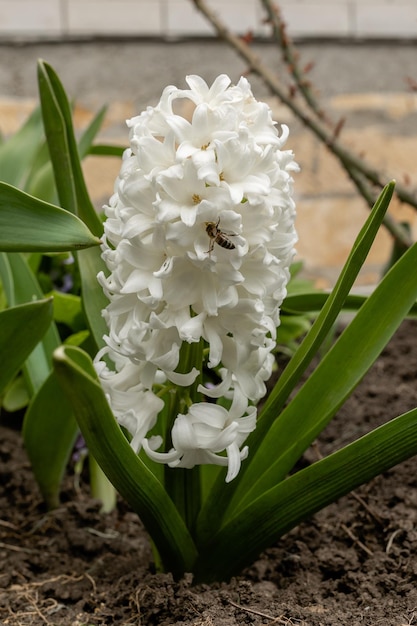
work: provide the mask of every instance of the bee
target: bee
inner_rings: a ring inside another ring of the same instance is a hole
[[[231,250],[237,248],[230,239],[230,236],[234,236],[234,234],[225,235],[219,228],[220,217],[216,222],[205,222],[207,236],[208,234],[210,241],[209,251],[208,249],[207,253],[209,254],[212,252],[216,243],[221,247],[225,249]]]

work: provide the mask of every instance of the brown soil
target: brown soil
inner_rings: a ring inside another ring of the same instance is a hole
[[[190,578],[175,583],[169,575],[154,573],[150,567],[151,553],[147,537],[138,519],[122,501],[111,515],[100,515],[97,502],[91,501],[85,491],[76,491],[71,475],[66,478],[62,507],[49,513],[45,512],[17,431],[3,425],[0,430],[0,620],[3,625],[83,625],[238,626],[248,624],[403,626],[417,623],[417,463],[415,458],[395,468],[327,508],[289,533],[239,576],[227,584],[192,586]],[[406,322],[347,404],[304,458],[303,463],[313,462],[319,452],[324,455],[391,418],[417,405],[417,357],[416,324]]]

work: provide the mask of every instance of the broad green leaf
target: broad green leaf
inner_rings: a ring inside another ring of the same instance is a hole
[[[92,235],[84,223],[74,215],[69,212],[31,196],[20,190],[5,183],[0,182],[0,250],[9,252],[30,251],[52,252],[74,250],[92,246],[100,244],[100,240]]]
[[[36,197],[52,203],[57,203],[57,197],[52,164],[50,160],[48,146],[44,143],[36,156],[25,186],[25,191]],[[81,159],[88,154],[92,143],[102,123],[104,114],[106,109],[103,107],[91,122],[87,128],[82,134],[78,144],[78,148]]]
[[[0,361],[2,365],[0,369],[0,393],[11,382],[29,355],[45,333],[52,320],[52,299],[44,299],[26,304],[12,307],[0,312]]]
[[[16,253],[9,253],[7,256],[7,267],[10,273],[11,281],[7,288],[6,295],[9,305],[12,306],[40,300],[44,297],[35,276],[29,267],[23,255]],[[44,381],[48,376],[52,367],[52,355],[53,351],[60,343],[60,339],[55,324],[51,323],[42,340],[34,349],[26,360],[24,367],[25,378],[30,392],[32,394],[41,387]]]
[[[65,293],[57,291],[53,291],[50,295],[54,297],[54,320],[58,323],[64,324],[70,328],[73,332],[82,331],[85,327],[85,323],[82,311],[82,305],[80,297],[70,293]]]
[[[72,407],[57,380],[56,375],[52,372],[34,396],[25,415],[23,427],[23,438],[35,478],[48,508],[56,508],[59,504],[59,494],[61,482],[78,433],[78,427],[73,415]]]
[[[201,511],[198,523],[201,533],[212,533],[213,528],[221,522],[221,514],[225,514],[231,503],[244,497],[246,491],[260,475],[258,469],[257,476],[248,482],[244,477],[251,467],[258,448],[269,436],[268,432],[294,388],[309,364],[332,329],[368,253],[385,215],[396,183],[389,183],[381,193],[357,238],[336,284],[307,335],[283,372],[266,401],[256,428],[247,441],[250,452],[248,459],[243,463],[238,477],[228,485],[224,485],[222,475],[218,478]],[[270,458],[265,458],[265,463],[269,463]]]
[[[43,132],[40,109],[36,108],[32,113],[23,126],[10,138],[0,144],[0,180],[16,186],[23,187],[30,168],[43,140]]]
[[[178,577],[186,571],[191,571],[196,557],[196,549],[192,539],[178,511],[160,483],[133,451],[113,416],[97,378],[91,361],[85,352],[73,347],[61,347],[54,354],[55,370],[59,381],[73,407],[76,418],[87,445],[90,451],[115,487],[138,514],[151,535],[166,569]]]
[[[271,426],[265,438],[256,451],[242,483],[241,501],[246,503],[284,478],[304,451],[322,430],[358,384],[396,331],[417,298],[417,244],[414,244],[388,273],[360,309],[357,314],[302,387]]]
[[[407,459],[417,454],[417,408],[374,430],[351,444],[289,477],[251,501],[246,508],[230,516],[225,526],[211,535],[201,551],[195,570],[195,582],[228,579],[250,563],[265,549],[269,547],[292,528],[326,506],[359,486]]]
[[[52,166],[48,147],[45,138],[32,161],[30,169],[23,188],[22,189],[31,195],[50,203],[58,204],[58,198],[56,190]]]
[[[7,388],[3,398],[2,405],[7,412],[12,413],[23,409],[29,405],[29,395],[22,375],[18,375]]]
[[[33,464],[34,472],[40,487],[49,505],[52,504],[57,495],[62,473],[64,450],[68,459],[71,438],[68,431],[67,403],[60,401],[52,411],[49,404],[48,393],[51,392],[51,401],[55,396],[49,382],[45,392],[45,383],[51,372],[53,350],[61,343],[55,326],[52,322],[52,300],[48,300],[50,308],[47,330],[38,336],[42,328],[33,315],[28,323],[21,325],[21,331],[30,334],[24,345],[27,349],[26,358],[19,362],[23,370],[30,395],[35,396],[32,408],[25,414],[24,429],[24,436],[27,453]],[[8,269],[10,274],[7,297],[9,302],[13,302],[18,304],[29,301],[26,307],[36,306],[41,300],[41,291],[34,276],[22,255],[16,253],[2,256],[8,261],[2,265]],[[55,415],[56,407],[61,408],[62,422],[59,429],[47,428],[49,422]],[[48,449],[48,465],[45,465],[45,458],[38,454]],[[13,348],[13,354],[19,355],[18,347]],[[42,448],[38,442],[45,440]],[[16,307],[3,312],[15,311]],[[49,469],[55,473],[48,476]],[[56,470],[61,466],[61,474]],[[14,335],[8,335],[10,345],[10,338]]]
[[[41,60],[38,64],[38,80],[44,126],[60,202],[64,208],[78,215],[95,235],[101,237],[103,230],[102,223],[94,209],[87,190],[82,170],[78,148],[74,133],[71,108],[64,89],[57,75],[51,66]]]

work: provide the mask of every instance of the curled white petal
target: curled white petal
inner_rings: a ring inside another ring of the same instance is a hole
[[[173,448],[167,453],[157,451],[146,441],[142,442],[144,449],[148,456],[157,462],[166,463],[174,467],[192,468],[196,465],[205,464],[216,464],[228,467],[226,482],[233,480],[239,472],[241,462],[248,454],[248,448],[240,449],[241,444],[255,427],[256,423],[256,410],[253,406],[249,410],[248,415],[232,419],[227,410],[220,406],[210,403],[202,403],[193,404],[186,415],[181,414],[177,416],[172,429]]]

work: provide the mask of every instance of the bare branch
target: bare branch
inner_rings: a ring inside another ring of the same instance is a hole
[[[291,62],[291,74],[296,82],[297,90],[301,91],[312,113],[303,106],[296,100],[294,90],[282,85],[274,72],[267,66],[261,60],[244,40],[233,34],[216,14],[209,8],[204,0],[192,0],[197,9],[205,16],[215,29],[220,37],[234,49],[245,62],[249,70],[260,77],[271,92],[279,98],[294,114],[297,118],[317,136],[338,159],[351,178],[359,192],[371,208],[374,204],[377,194],[370,188],[369,183],[381,190],[390,179],[371,166],[361,157],[345,147],[338,138],[339,130],[338,125],[330,129],[323,121],[326,117],[314,96],[311,87],[307,85],[298,66],[298,61],[283,27],[278,22],[274,25],[278,33],[278,44],[282,47],[284,41],[287,63]],[[387,216],[383,223],[394,239],[406,247],[410,246],[412,241],[407,231],[391,217]],[[402,201],[417,209],[417,197],[398,182],[396,188],[397,197]],[[272,16],[272,3],[268,0],[262,0],[264,6],[271,7],[267,14]],[[280,14],[274,11],[276,22]],[[364,178],[368,180],[368,184],[364,183]]]

